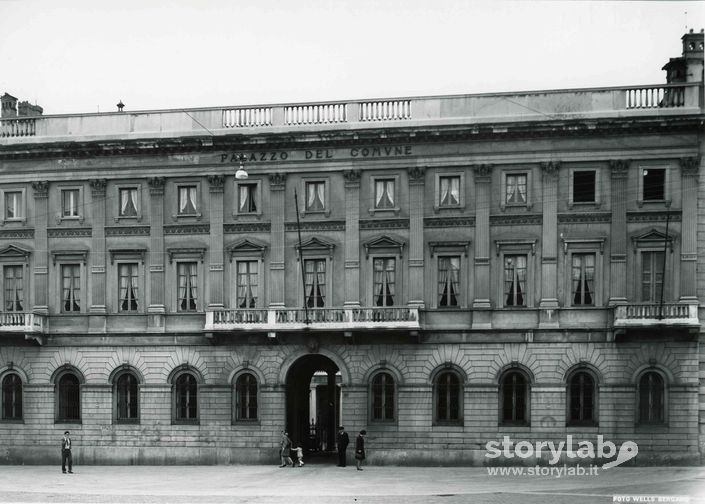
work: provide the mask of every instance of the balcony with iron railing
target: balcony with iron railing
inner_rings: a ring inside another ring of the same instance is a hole
[[[293,104],[235,106],[226,107],[54,115],[0,119],[0,146],[17,144],[59,141],[166,138],[179,136],[228,135],[236,130],[240,133],[270,133],[343,128],[348,129],[373,127],[463,125],[611,117],[665,116],[703,113],[702,83],[675,84],[538,91],[509,93],[477,94]]]
[[[206,311],[205,332],[223,331],[265,331],[270,332],[309,329],[314,330],[340,330],[345,331],[379,329],[420,329],[419,308],[399,307],[356,307],[352,308],[315,308],[306,310],[295,308],[245,309],[220,309]]]

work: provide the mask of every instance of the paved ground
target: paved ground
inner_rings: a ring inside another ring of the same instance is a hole
[[[342,468],[326,465],[308,465],[297,469],[257,465],[234,465],[228,466],[77,466],[73,474],[62,474],[58,466],[0,466],[0,503],[177,503],[238,503],[261,504],[269,503],[308,504],[338,503],[361,504],[401,503],[405,504],[508,503],[532,504],[537,503],[684,502],[705,504],[705,467],[613,468],[592,476],[565,476],[489,475],[486,468],[367,467],[361,472],[352,467]],[[671,500],[636,501],[632,497],[637,496],[670,496]],[[625,496],[622,500],[615,500],[615,496]]]

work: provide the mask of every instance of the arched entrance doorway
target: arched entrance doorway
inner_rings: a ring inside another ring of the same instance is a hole
[[[310,456],[308,460],[322,459],[328,460],[328,457],[318,456],[335,452],[335,439],[340,412],[340,369],[330,358],[320,354],[311,354],[300,357],[292,364],[286,375],[286,414],[287,428],[294,444],[299,443]]]

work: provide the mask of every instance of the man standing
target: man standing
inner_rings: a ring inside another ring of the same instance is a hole
[[[72,468],[72,458],[71,445],[70,432],[65,430],[61,445],[62,463],[62,472],[66,474],[66,465],[68,461],[68,473],[73,473]]]
[[[281,463],[280,467],[285,467],[290,464],[294,467],[294,463],[290,455],[292,444],[292,442],[288,435],[287,431],[281,431],[281,442],[280,449]]]
[[[346,467],[346,450],[349,443],[349,437],[343,426],[339,426],[338,433],[336,438],[338,453],[338,467]]]

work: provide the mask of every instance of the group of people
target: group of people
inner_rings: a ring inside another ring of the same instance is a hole
[[[304,465],[303,458],[303,450],[299,442],[295,448],[286,431],[282,431],[280,452],[281,458],[281,467],[301,467]],[[343,426],[339,426],[336,438],[338,458],[338,467],[347,467],[346,452],[349,443],[349,437]],[[72,458],[70,432],[66,430],[61,442],[62,468],[62,472],[66,474],[68,465],[68,473],[73,473],[72,468]],[[362,471],[362,461],[366,459],[365,450],[365,442],[366,430],[361,430],[357,436],[355,450],[355,458],[357,462],[357,470]],[[292,460],[291,455],[294,451],[297,461]]]
[[[300,467],[304,465],[303,458],[303,450],[299,442],[295,448],[286,431],[282,431],[281,436],[280,457],[281,455],[281,468],[289,466],[293,467]],[[347,463],[346,456],[346,451],[350,441],[348,435],[343,426],[339,426],[336,438],[338,461],[337,467],[346,467]],[[365,442],[366,430],[362,429],[359,433],[356,440],[355,453],[355,457],[357,464],[357,470],[362,471],[362,462],[366,459],[365,448]],[[292,450],[296,455],[296,461],[292,460],[291,456]]]

